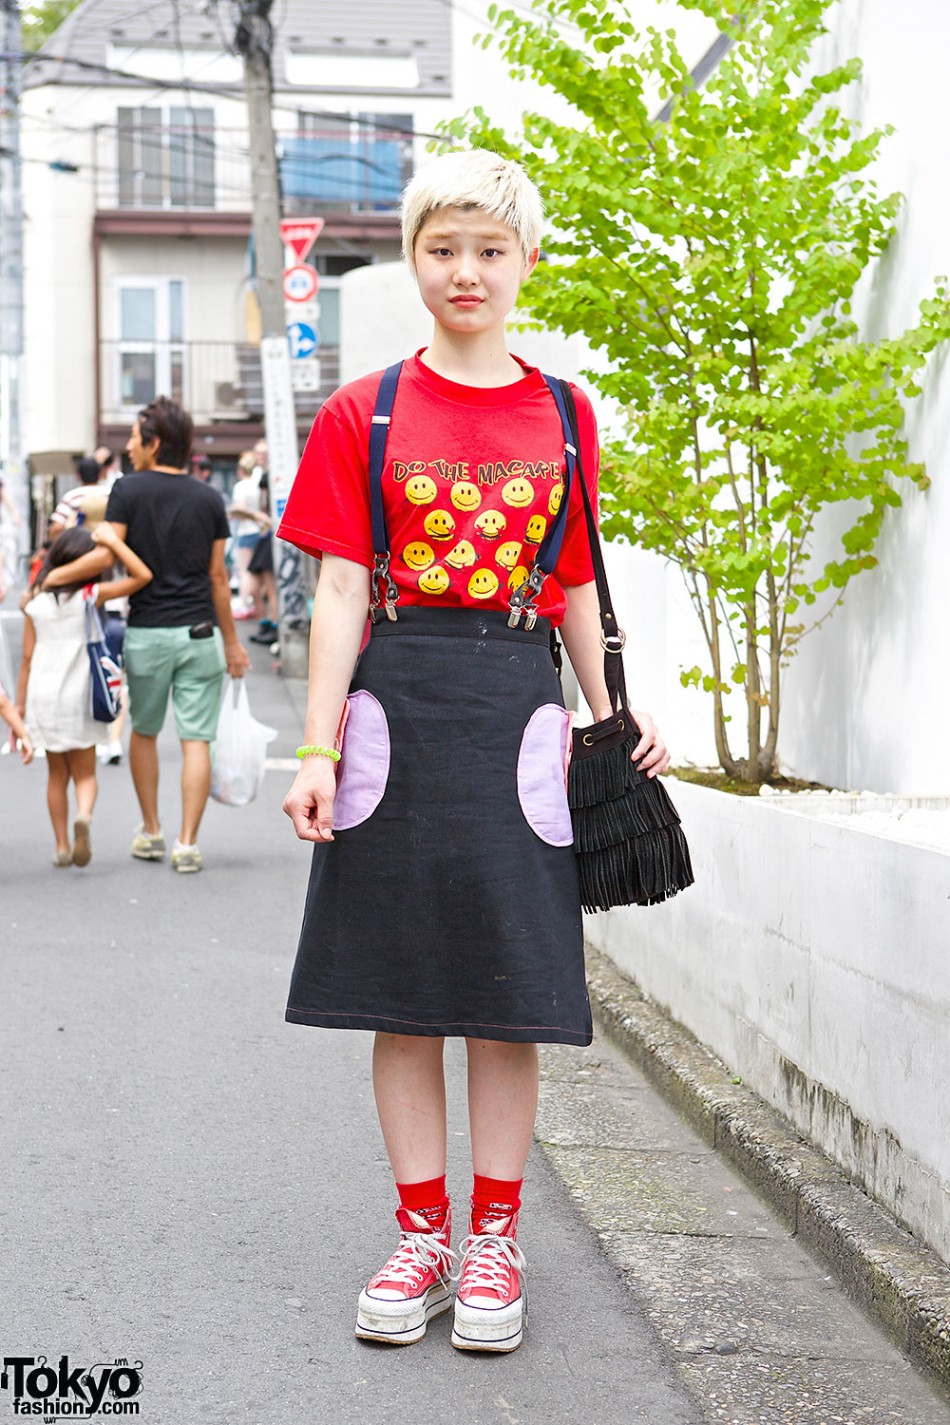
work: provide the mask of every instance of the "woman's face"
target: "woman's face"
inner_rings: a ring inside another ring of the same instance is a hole
[[[501,327],[515,304],[522,281],[529,275],[537,260],[536,250],[525,259],[515,231],[478,209],[445,208],[434,211],[419,231],[413,252],[421,299],[440,325],[456,334],[473,335]]]
[[[156,450],[159,442],[155,439],[148,447],[142,443],[140,425],[137,420],[133,425],[126,449],[135,471],[147,470],[154,467]]]

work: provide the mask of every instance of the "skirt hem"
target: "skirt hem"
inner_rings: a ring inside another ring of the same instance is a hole
[[[582,1047],[590,1046],[593,1038],[592,1030],[578,1031],[550,1026],[524,1025],[507,1025],[459,1022],[454,1023],[434,1024],[393,1018],[381,1015],[350,1014],[307,1010],[288,1007],[285,1014],[285,1022],[323,1028],[366,1030],[426,1037],[459,1037],[509,1042],[561,1043]]]

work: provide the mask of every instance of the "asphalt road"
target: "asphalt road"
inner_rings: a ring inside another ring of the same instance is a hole
[[[528,1258],[531,1313],[525,1346],[511,1357],[481,1357],[452,1351],[446,1315],[419,1344],[401,1351],[358,1343],[352,1334],[357,1292],[394,1245],[393,1194],[369,1085],[369,1035],[287,1026],[282,1015],[309,860],[279,808],[289,771],[269,771],[262,796],[247,809],[210,806],[200,836],[206,871],[180,878],[165,864],[138,864],[128,854],[137,813],[127,768],[102,768],[90,867],[54,870],[42,762],[29,769],[0,757],[0,1075],[0,1348],[4,1357],[69,1357],[70,1368],[123,1359],[143,1363],[139,1418],[147,1425],[283,1425],[293,1422],[417,1422],[421,1425],[578,1425],[685,1425],[702,1419],[654,1332],[539,1150],[530,1159],[521,1239]],[[276,678],[259,652],[251,682],[252,709],[281,730],[274,757],[288,757],[300,736],[300,688]],[[469,1181],[461,1053],[451,1052],[450,1184],[461,1206]],[[162,806],[170,839],[175,830],[177,747],[164,735]],[[14,1417],[9,1390],[0,1390],[0,1423]]]

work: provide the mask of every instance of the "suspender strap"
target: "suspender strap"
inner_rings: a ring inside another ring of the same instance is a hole
[[[387,617],[395,622],[398,591],[390,575],[390,543],[382,496],[382,476],[392,413],[403,362],[399,361],[386,369],[380,382],[370,429],[369,458],[370,511],[374,556],[374,567],[372,576],[370,613],[373,620],[381,602],[381,587]]]
[[[622,653],[625,642],[625,634],[618,626],[612,605],[598,530],[582,467],[578,435],[576,407],[569,384],[563,380],[559,384],[570,428],[577,451],[577,467],[582,494],[598,598],[602,631],[601,640],[604,651],[604,667],[605,679],[612,706],[615,710],[627,703]]]
[[[560,506],[540,545],[531,570],[526,581],[514,589],[509,600],[509,626],[517,627],[524,616],[527,630],[533,627],[537,619],[535,604],[546,578],[555,568],[563,542],[577,460],[577,447],[576,434],[571,431],[566,404],[560,384],[555,378],[541,373],[556,403],[562,426],[565,454],[565,479]]]

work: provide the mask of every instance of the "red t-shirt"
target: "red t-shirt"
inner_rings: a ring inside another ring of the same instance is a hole
[[[452,382],[430,370],[416,355],[403,365],[389,430],[382,484],[391,551],[391,571],[402,604],[507,609],[511,589],[526,578],[540,543],[559,504],[564,478],[564,439],[556,404],[539,371],[524,364],[525,376],[506,387],[476,388]],[[376,372],[338,389],[320,409],[308,439],[277,535],[317,558],[328,552],[373,568],[368,469],[369,430],[382,372]],[[535,607],[559,625],[567,606],[562,588],[594,579],[580,486],[575,482],[557,568],[546,581]],[[583,466],[595,509],[599,453],[594,415],[586,397],[575,388]]]

